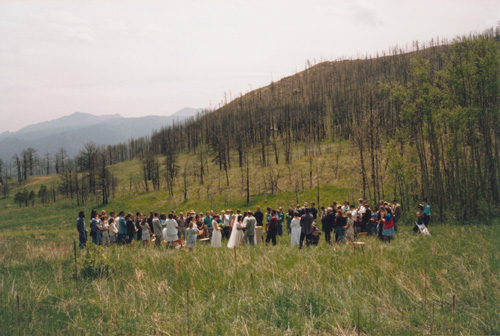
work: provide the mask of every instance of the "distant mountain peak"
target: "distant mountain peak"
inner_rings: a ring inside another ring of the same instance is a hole
[[[188,117],[195,116],[203,111],[204,110],[200,108],[196,108],[186,107],[172,114],[171,117],[187,118]]]
[[[60,119],[64,118],[81,117],[94,117],[103,118],[101,117],[108,118],[123,118],[123,116],[117,113],[115,114],[108,114],[100,116],[84,112],[80,112],[78,111],[66,116],[59,118]],[[59,119],[54,119],[57,120]]]
[[[132,118],[126,118],[117,113],[99,116],[88,113],[78,111],[63,117],[27,126],[16,132],[5,132],[0,134],[0,158],[7,161],[16,153],[20,153],[23,149],[31,147],[36,149],[40,153],[56,153],[61,147],[65,148],[70,156],[75,156],[85,143],[92,141],[99,145],[112,145],[121,142],[126,142],[131,139],[151,135],[153,131],[196,116],[203,109],[184,108],[168,116],[160,116],[156,115]]]

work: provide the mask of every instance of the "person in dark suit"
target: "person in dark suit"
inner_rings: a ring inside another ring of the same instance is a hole
[[[125,219],[126,220],[127,236],[126,243],[129,244],[133,244],[134,236],[135,238],[136,228],[134,222],[134,218],[132,213],[128,213]]]
[[[271,240],[274,246],[275,244],[276,246],[276,236],[278,232],[278,219],[276,216],[276,210],[272,210],[271,213],[271,218],[267,227],[266,246]]]
[[[331,245],[331,233],[334,227],[335,223],[335,213],[333,213],[333,209],[329,206],[326,211],[326,215],[323,217],[322,222],[322,230],[325,234],[325,240],[327,244]]]
[[[305,210],[305,214],[301,216],[300,222],[301,230],[301,234],[300,238],[299,249],[301,249],[302,248],[304,239],[306,239],[306,246],[309,246],[311,242],[312,238],[312,234],[313,230],[312,226],[314,219],[308,208],[306,206]]]
[[[316,203],[312,202],[311,203],[310,211],[312,215],[314,220],[318,219],[317,218],[317,215],[318,211],[316,207],[315,208],[315,204]]]
[[[260,206],[257,206],[256,211],[254,215],[254,216],[256,220],[257,224],[256,226],[263,226],[263,223],[264,215],[261,210]]]
[[[84,223],[85,212],[80,210],[76,224],[78,233],[79,233],[79,244],[80,248],[86,247],[88,229],[86,229],[85,222]]]

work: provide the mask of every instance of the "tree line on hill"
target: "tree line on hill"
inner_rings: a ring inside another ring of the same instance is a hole
[[[312,186],[313,162],[318,156],[331,155],[322,150],[322,142],[334,140],[348,140],[355,145],[357,158],[352,164],[359,168],[359,184],[364,199],[375,201],[391,196],[400,199],[402,204],[413,204],[423,196],[428,198],[441,218],[465,218],[498,214],[500,201],[499,185],[500,163],[500,27],[477,35],[464,36],[453,41],[432,41],[425,46],[415,42],[411,52],[397,48],[372,58],[320,63],[294,75],[220,105],[218,109],[206,112],[184,122],[160,129],[149,137],[131,140],[126,144],[103,147],[87,144],[75,159],[65,157],[63,148],[53,160],[53,169],[47,156],[37,162],[29,148],[13,159],[19,182],[35,173],[56,171],[62,177],[58,192],[84,203],[89,194],[101,198],[104,204],[112,194],[116,181],[108,169],[108,165],[136,158],[140,161],[144,190],[165,188],[173,196],[174,186],[180,186],[186,199],[188,191],[188,178],[203,184],[209,160],[215,163],[229,186],[229,170],[235,166],[242,170],[242,186],[250,199],[249,165],[269,168],[266,182],[278,191],[276,165],[281,164],[291,167],[297,153],[291,149],[303,146],[310,163],[310,177]],[[196,163],[179,166],[178,153],[188,153]],[[235,154],[236,162],[232,161],[231,153]]]

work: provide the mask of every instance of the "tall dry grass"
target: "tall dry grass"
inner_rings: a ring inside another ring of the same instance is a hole
[[[235,251],[225,248],[214,250],[209,245],[198,244],[196,251],[155,249],[151,246],[114,247],[101,250],[113,268],[110,276],[94,280],[78,279],[79,288],[77,292],[74,276],[73,243],[69,234],[55,235],[48,238],[17,236],[0,240],[1,267],[0,280],[1,303],[0,319],[4,334],[91,334],[186,335],[188,330],[193,335],[351,335],[357,333],[358,309],[361,333],[369,335],[476,334],[491,335],[500,333],[500,283],[499,276],[500,262],[498,226],[497,221],[492,225],[443,225],[432,227],[432,237],[413,236],[409,226],[403,226],[395,241],[390,244],[383,243],[372,237],[367,237],[364,256],[359,249],[354,256],[352,245],[343,244],[328,247],[323,241],[317,246],[299,250],[289,246],[289,236],[282,237],[277,246],[240,247]],[[452,306],[453,293],[456,297],[455,310]],[[20,300],[19,314],[16,307],[18,295]],[[78,250],[79,258],[86,252]]]

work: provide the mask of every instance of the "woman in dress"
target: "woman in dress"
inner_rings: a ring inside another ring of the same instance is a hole
[[[383,232],[384,240],[389,243],[394,235],[395,230],[394,229],[394,219],[392,214],[392,210],[388,205],[385,209],[386,213],[384,217],[383,224]]]
[[[203,221],[203,214],[197,214],[195,218],[196,220],[196,224],[198,231],[198,239],[202,239],[209,238],[208,229],[204,224]]]
[[[354,220],[353,220],[351,212],[349,212],[351,211],[347,212],[347,219],[346,232],[346,236],[349,241],[353,242],[354,240]]]
[[[217,214],[213,217],[212,224],[213,230],[212,237],[211,246],[215,248],[219,248],[223,245],[221,245],[222,234],[220,224],[219,226],[220,220],[219,221],[220,216]]]
[[[104,246],[109,246],[110,244],[110,235],[109,228],[108,217],[104,215],[104,216],[101,217],[100,225],[99,226],[102,233],[102,238],[101,245]]]
[[[190,222],[187,230],[186,231],[187,237],[186,246],[190,249],[188,250],[193,250],[196,246],[197,235],[199,231],[195,217],[193,217],[191,222]]]
[[[291,245],[294,246],[299,246],[300,240],[301,229],[300,224],[300,219],[298,211],[293,213],[293,218],[290,225],[291,227]]]
[[[141,231],[141,239],[143,243],[143,246],[147,246],[149,242],[152,232],[150,227],[147,221],[147,218],[148,217],[144,216],[141,221],[139,227],[140,225]]]
[[[242,223],[243,218],[240,214],[234,222],[233,229],[228,244],[228,248],[233,248],[239,246],[243,238]]]
[[[109,227],[110,241],[111,246],[117,242],[118,227],[115,220],[114,216],[112,214],[114,213],[110,213],[110,216],[108,220]]]

